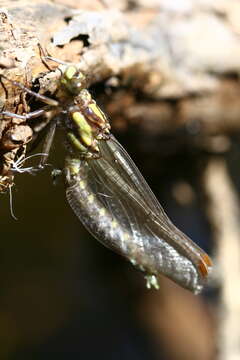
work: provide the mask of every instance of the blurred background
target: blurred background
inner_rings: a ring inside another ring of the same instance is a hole
[[[1,270],[0,325],[1,359],[75,359],[79,358],[96,359],[214,359],[215,347],[216,293],[212,290],[207,290],[202,296],[196,296],[165,278],[160,278],[160,290],[147,290],[143,275],[124,260],[104,247],[91,237],[72,212],[66,201],[64,185],[60,181],[54,186],[50,173],[52,168],[48,168],[34,176],[22,174],[15,179],[16,185],[13,191],[13,208],[17,221],[10,216],[8,193],[1,198]],[[126,133],[117,135],[119,139],[132,156],[158,198],[172,220],[199,245],[209,252],[212,246],[209,224],[201,208],[198,189],[200,185],[196,163],[202,159],[189,151],[179,149],[174,156],[162,156],[164,140],[157,141],[149,147],[147,136],[142,142],[140,132],[135,129]],[[63,166],[64,150],[57,138],[49,162],[58,167]],[[37,159],[32,159],[32,164],[37,163]],[[160,142],[162,150],[158,151]]]

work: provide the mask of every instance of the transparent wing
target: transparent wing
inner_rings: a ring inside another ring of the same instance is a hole
[[[127,258],[147,273],[154,274],[162,273],[185,287],[197,292],[205,275],[199,271],[202,259],[208,258],[206,254],[172,224],[137,168],[127,153],[113,136],[107,141],[99,141],[101,155],[99,159],[82,161],[81,172],[81,178],[87,185],[88,189],[84,200],[84,193],[76,190],[67,192],[68,201],[79,218],[93,235],[106,246],[116,251]],[[94,197],[94,204],[86,211],[86,205],[92,193]],[[105,208],[105,219],[98,216]]]
[[[109,141],[101,143],[101,150],[102,160],[95,164],[98,168],[98,172],[102,166],[108,176],[109,187],[113,189],[116,193],[123,192],[127,201],[131,201],[132,207],[141,207],[143,211],[144,217],[148,219],[147,226],[157,234],[156,235],[161,237],[179,251],[182,255],[186,256],[192,260],[199,272],[203,277],[207,276],[211,265],[211,261],[207,254],[178,229],[175,227],[166,214],[153,193],[136,166],[124,148],[120,145],[113,135]]]

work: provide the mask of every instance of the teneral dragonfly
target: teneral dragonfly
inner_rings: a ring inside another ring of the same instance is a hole
[[[149,285],[157,285],[155,279],[157,275],[162,274],[195,293],[199,293],[207,280],[212,264],[208,255],[174,225],[170,220],[126,151],[110,132],[110,125],[107,118],[85,88],[86,77],[74,66],[67,66],[60,79],[60,85],[54,100],[35,93],[16,82],[13,83],[48,105],[43,108],[25,115],[16,115],[5,111],[2,115],[19,117],[27,120],[42,115],[46,112],[51,112],[53,118],[59,117],[67,135],[69,154],[66,159],[64,172],[66,181],[66,196],[71,207],[80,220],[91,233],[104,245],[122,255],[147,275]],[[52,140],[57,121],[53,122],[48,139]],[[51,141],[48,141],[43,153],[48,152]]]
[[[208,255],[183,233],[175,227],[166,214],[129,155],[110,132],[110,125],[105,115],[100,109],[87,90],[83,89],[75,95],[74,106],[70,106],[68,110],[69,119],[67,129],[68,138],[71,145],[71,155],[66,158],[65,172],[67,188],[66,192],[69,203],[75,213],[88,230],[102,243],[131,261],[136,266],[150,276],[154,284],[154,277],[161,273],[170,278],[184,287],[198,293],[206,281],[212,264]],[[76,88],[78,73],[77,68],[71,70],[71,77],[66,76],[64,80],[71,92],[71,80]]]

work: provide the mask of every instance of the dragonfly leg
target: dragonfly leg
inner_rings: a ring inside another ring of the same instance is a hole
[[[38,164],[39,168],[43,168],[46,164],[46,162],[48,158],[53,141],[57,124],[57,120],[55,119],[53,119],[49,124],[49,128],[43,144],[43,148],[42,150],[43,154],[41,157],[39,165]]]
[[[59,106],[59,102],[56,100],[50,98],[46,96],[45,96],[33,91],[26,87],[22,84],[21,83],[14,80],[9,79],[9,78],[2,74],[0,74],[0,79],[2,78],[10,82],[15,86],[21,89],[27,93],[33,96],[38,99],[44,103],[49,104],[47,105],[55,106],[53,107]]]
[[[50,60],[59,64],[65,65],[69,65],[69,63],[67,63],[61,60],[57,59],[53,57],[42,47],[40,43],[38,43],[39,50],[41,59],[44,64],[47,68],[48,70],[52,71],[56,70],[50,67],[46,60]],[[62,75],[62,73],[61,69],[57,69],[61,72]]]
[[[39,117],[45,113],[46,112],[46,108],[44,108],[22,115],[6,111],[4,111],[0,112],[0,115],[8,116],[8,117],[21,119],[26,121],[33,118]]]

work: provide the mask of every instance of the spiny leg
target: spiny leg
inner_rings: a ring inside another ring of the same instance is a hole
[[[62,61],[55,58],[50,55],[49,54],[46,50],[45,48],[44,50],[40,43],[38,43],[39,50],[41,59],[43,63],[46,67],[47,69],[51,71],[55,71],[55,69],[52,69],[49,65],[46,60],[50,60],[59,64],[66,65],[70,65],[67,63]],[[56,69],[59,70],[62,76],[64,74],[60,68]]]
[[[46,60],[50,60],[57,63],[61,65],[65,65],[68,66],[72,64],[70,63],[68,63],[58,59],[48,55],[46,56],[45,57]],[[60,68],[59,71],[61,71]]]
[[[47,108],[43,108],[43,109],[36,110],[32,112],[28,113],[24,115],[22,115],[6,111],[4,111],[0,112],[0,115],[8,116],[8,117],[21,119],[26,121],[30,119],[39,117],[47,112]]]
[[[36,134],[41,131],[41,129],[45,127],[50,123],[48,132],[47,133],[46,138],[43,145],[43,151],[41,154],[41,159],[37,169],[39,169],[43,168],[46,164],[47,159],[49,155],[50,150],[53,140],[55,132],[56,126],[56,120],[52,120],[50,116],[50,118],[43,122],[43,126],[34,133]],[[39,117],[51,110],[51,106],[47,104],[47,106],[41,109],[22,115],[17,114],[6,111],[0,112],[0,115],[2,115],[14,118],[18,118],[27,121],[27,120]],[[17,167],[13,169],[17,171],[18,167]]]
[[[4,75],[0,74],[0,78],[3,78],[10,82],[15,86],[21,89],[31,95],[43,102],[49,105],[54,107],[59,106],[59,102],[56,100],[52,99],[48,97],[35,92],[29,89],[22,84],[16,81],[12,80],[8,78]]]
[[[55,70],[51,68],[48,64],[46,60],[46,57],[49,56],[48,52],[45,51],[47,50],[43,48],[39,42],[38,45],[40,57],[42,61],[46,68],[50,71],[54,71]],[[47,56],[46,54],[47,52]]]
[[[0,116],[2,115],[7,117],[21,119],[26,121],[32,119],[39,117],[45,114],[49,111],[50,111],[52,107],[49,105],[47,105],[47,106],[29,113],[27,113],[23,115],[18,114],[7,111],[4,111],[0,112]],[[33,130],[35,134],[39,132],[43,128],[47,126],[47,125],[51,120],[51,118],[41,121],[41,125],[42,124],[40,128],[33,129]]]
[[[43,150],[42,148],[43,154],[41,157],[39,165],[38,164],[39,168],[43,168],[46,164],[46,162],[48,158],[53,141],[57,124],[57,119],[54,119],[50,122],[48,131],[43,144]]]
[[[61,65],[64,65],[68,67],[74,66],[75,67],[74,63],[70,62],[66,62],[64,61],[51,56],[48,52],[47,55],[45,51],[42,47],[39,42],[39,44],[38,44],[40,51],[40,55],[43,62],[46,67],[52,71],[54,70],[50,68],[46,60],[49,60]],[[85,63],[88,67],[89,66],[83,56],[82,59]],[[59,67],[58,69],[61,73],[62,76],[63,74],[63,73],[61,69]]]

